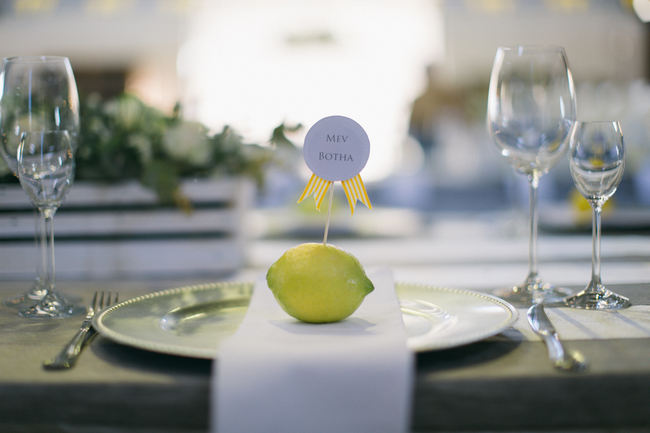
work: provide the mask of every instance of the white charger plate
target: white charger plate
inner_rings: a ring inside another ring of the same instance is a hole
[[[95,316],[93,326],[104,336],[118,343],[160,353],[197,358],[213,359],[217,356],[220,341],[234,333],[244,317],[254,285],[252,282],[222,282],[182,287],[156,292],[124,301],[108,308]],[[499,333],[513,324],[517,318],[517,311],[513,306],[499,298],[487,294],[466,290],[444,288],[420,284],[396,283],[396,289],[400,302],[408,338],[407,342],[410,349],[419,352],[451,348],[482,340]]]

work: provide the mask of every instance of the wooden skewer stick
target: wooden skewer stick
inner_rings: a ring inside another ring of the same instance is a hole
[[[329,197],[328,210],[323,240],[323,245],[327,244],[328,233],[329,229],[331,214],[333,198],[334,183],[330,186]]]

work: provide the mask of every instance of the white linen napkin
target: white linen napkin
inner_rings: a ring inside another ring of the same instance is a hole
[[[300,322],[286,314],[276,302],[264,279],[257,281],[248,311],[238,331],[221,344],[214,366],[212,389],[212,431],[220,433],[323,433],[405,433],[409,428],[413,364],[413,354],[407,349],[405,332],[391,271],[381,270],[368,275],[375,287],[355,313],[344,321],[327,324],[309,324]]]

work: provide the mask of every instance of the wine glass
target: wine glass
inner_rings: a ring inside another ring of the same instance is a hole
[[[53,217],[71,185],[74,177],[74,159],[70,135],[67,130],[49,131],[23,132],[17,152],[17,171],[21,185],[34,205],[38,210],[46,228],[46,268],[45,279],[43,283],[46,293],[43,298],[34,305],[19,313],[24,317],[65,317],[75,313],[76,307],[55,291],[54,225]]]
[[[592,273],[591,280],[584,290],[565,299],[565,303],[570,307],[601,310],[606,309],[615,309],[628,307],[630,303],[628,299],[607,289],[601,282],[600,269],[601,211],[604,204],[615,192],[622,178],[624,170],[624,144],[622,131],[618,121],[605,121],[589,122],[578,122],[571,137],[569,158],[571,175],[578,190],[589,202],[593,210],[592,225]]]
[[[533,297],[550,302],[560,301],[569,293],[566,289],[558,288],[546,283],[539,277],[537,267],[537,195],[539,179],[550,170],[566,152],[570,135],[576,116],[575,90],[565,51],[560,47],[513,46],[515,47],[498,47],[490,78],[487,113],[488,130],[502,154],[518,173],[524,174],[528,178],[530,193],[529,255],[529,271],[524,283],[496,293],[516,305],[526,306],[531,304]]]
[[[3,59],[0,75],[0,153],[10,169],[17,177],[17,151],[23,132],[30,131],[62,130],[68,132],[73,150],[75,150],[79,128],[79,103],[75,80],[69,60],[65,57],[45,56],[20,56]],[[40,258],[36,267],[36,277],[31,289],[21,296],[7,300],[6,304],[24,307],[27,303],[32,304],[45,296],[46,290],[43,284],[45,268],[45,228],[42,224],[43,220],[37,217],[36,239],[39,244]]]

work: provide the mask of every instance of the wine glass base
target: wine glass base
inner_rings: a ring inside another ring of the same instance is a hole
[[[529,307],[535,302],[541,302],[549,304],[556,303],[562,303],[573,291],[566,288],[554,286],[548,283],[545,283],[538,277],[534,275],[528,277],[523,284],[505,289],[500,289],[492,292],[497,296],[517,307]]]
[[[33,318],[37,319],[44,318],[64,318],[83,313],[84,309],[70,303],[62,296],[55,292],[49,291],[42,299],[35,304],[19,312],[19,316],[26,318]]]
[[[21,295],[11,298],[4,300],[3,303],[7,306],[15,308],[25,308],[32,305],[36,302],[40,301],[46,295],[47,291],[46,289],[42,287],[39,280],[37,280],[31,289],[25,293]]]
[[[564,299],[564,304],[572,308],[599,310],[608,310],[628,308],[631,304],[628,298],[617,294],[605,288],[602,284],[594,285],[590,284],[586,289],[574,295]]]

